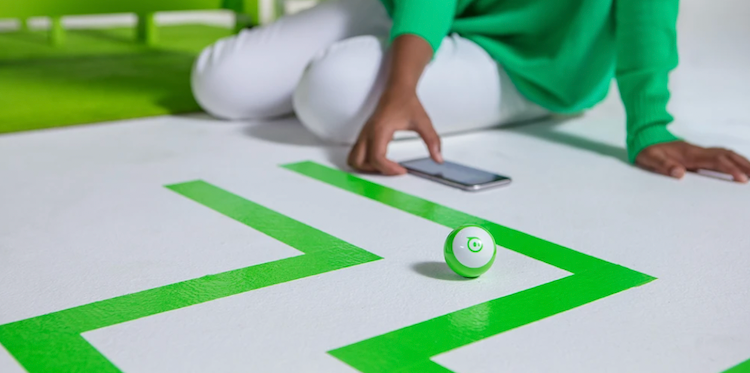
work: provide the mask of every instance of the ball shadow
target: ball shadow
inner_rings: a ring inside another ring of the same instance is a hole
[[[413,270],[422,275],[435,279],[449,281],[467,281],[472,279],[462,277],[455,273],[443,262],[431,261],[427,262],[419,262],[412,265]]]

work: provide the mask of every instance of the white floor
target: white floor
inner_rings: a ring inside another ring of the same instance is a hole
[[[163,187],[198,178],[353,244],[385,259],[255,290],[87,332],[82,336],[112,363],[125,372],[249,371],[268,372],[356,372],[326,352],[567,276],[567,272],[501,247],[493,269],[475,281],[456,281],[442,265],[442,241],[450,229],[278,167],[283,164],[309,160],[342,169],[347,149],[321,144],[292,118],[264,123],[224,123],[196,114],[0,136],[0,325],[174,283],[299,255],[298,251]],[[721,372],[750,358],[750,241],[747,236],[750,213],[750,186],[689,174],[682,182],[644,172],[625,163],[623,114],[615,92],[606,102],[584,116],[559,123],[542,123],[444,138],[445,158],[514,177],[512,186],[472,195],[410,176],[393,178],[362,176],[368,180],[501,224],[657,278],[652,282],[435,356],[432,360],[455,372]],[[750,157],[750,50],[742,35],[749,35],[746,6],[736,1],[710,8],[695,1],[683,1],[682,66],[673,75],[673,131],[698,144],[730,147]],[[404,140],[391,146],[390,157],[401,161],[425,154],[420,142]],[[7,351],[0,347],[0,373],[25,371]]]

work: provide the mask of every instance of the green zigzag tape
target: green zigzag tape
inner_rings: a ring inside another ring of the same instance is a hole
[[[361,372],[397,372],[401,371],[444,372],[450,371],[430,360],[433,356],[533,322],[654,280],[649,276],[572,250],[508,228],[356,177],[312,162],[302,162],[283,166],[290,170],[451,228],[468,223],[481,225],[491,231],[501,246],[573,273],[565,278],[473,306],[328,352]],[[176,192],[301,251],[302,255],[177,283],[84,305],[0,326],[0,342],[29,372],[47,372],[82,371],[115,372],[120,371],[82,337],[80,333],[256,289],[381,259],[377,256],[318,230],[202,181],[194,181],[166,187]],[[745,373],[748,366],[747,362],[730,369],[732,373]]]

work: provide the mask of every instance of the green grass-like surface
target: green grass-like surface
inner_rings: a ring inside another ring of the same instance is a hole
[[[159,26],[158,41],[152,46],[146,46],[135,41],[135,28],[125,28],[86,30],[67,30],[64,45],[51,46],[44,31],[0,32],[0,133],[4,133],[158,115],[200,111],[190,91],[189,77],[192,64],[197,54],[206,46],[221,38],[231,34],[233,30],[203,25]]]

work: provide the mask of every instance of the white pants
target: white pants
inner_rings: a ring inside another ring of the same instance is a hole
[[[220,40],[202,52],[196,62],[192,74],[192,89],[197,102],[210,114],[225,119],[267,118],[294,113],[308,129],[323,139],[339,143],[353,143],[362,127],[374,110],[383,89],[388,67],[384,66],[386,45],[391,22],[380,0],[339,0],[325,2],[303,12],[283,18],[267,26],[244,30],[240,34]],[[438,53],[420,78],[417,93],[437,132],[443,134],[473,130],[546,115],[547,111],[525,99],[516,89],[501,67],[478,45],[457,35],[444,38]]]

